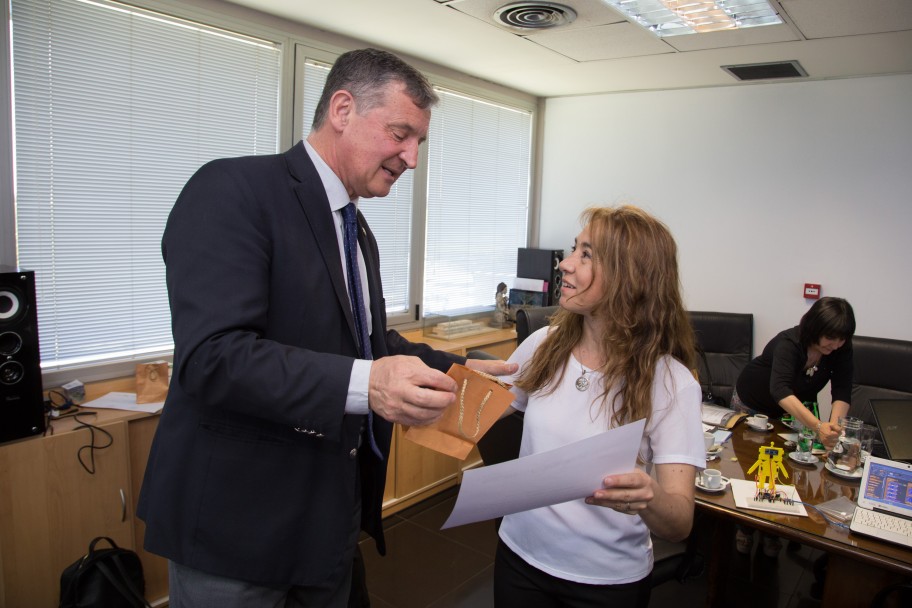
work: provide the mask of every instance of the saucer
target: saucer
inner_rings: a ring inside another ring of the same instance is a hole
[[[825,463],[825,467],[829,472],[838,477],[849,480],[860,480],[863,475],[863,467],[858,467],[854,472],[849,472],[838,468],[834,466],[827,460]]]
[[[765,428],[758,428],[753,426],[749,424],[747,425],[750,429],[755,431],[757,432],[761,432],[768,431],[773,429],[773,424],[768,422]]]
[[[816,464],[819,460],[816,455],[810,454],[808,460],[803,460],[798,457],[799,452],[789,452],[788,455],[790,459],[799,464],[807,465],[811,465]]]
[[[696,488],[702,491],[710,493],[718,493],[722,492],[727,489],[730,484],[729,478],[723,477],[721,479],[723,484],[718,488],[708,488],[703,485],[702,478],[701,474],[696,476],[695,483]]]
[[[717,459],[721,454],[723,450],[723,446],[720,444],[714,444],[713,447],[706,451],[706,460],[708,461]]]

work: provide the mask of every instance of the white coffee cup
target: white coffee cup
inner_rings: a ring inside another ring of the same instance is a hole
[[[747,420],[748,425],[753,428],[759,430],[764,430],[768,428],[768,416],[763,414],[757,414],[750,417]]]
[[[722,487],[722,475],[721,471],[717,469],[708,468],[703,470],[702,475],[702,480],[704,487],[711,489],[717,489]]]
[[[715,442],[715,438],[713,433],[708,432],[704,432],[704,442],[706,453],[711,449]]]

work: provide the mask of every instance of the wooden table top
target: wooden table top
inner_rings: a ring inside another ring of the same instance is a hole
[[[697,488],[697,509],[719,516],[733,519],[740,523],[831,552],[841,553],[884,568],[912,575],[912,551],[901,546],[858,535],[840,527],[827,523],[815,509],[806,506],[809,517],[787,515],[737,508],[730,487],[719,493],[706,492]],[[774,442],[776,447],[785,448],[782,461],[788,474],[788,478],[780,478],[779,485],[794,485],[803,503],[818,504],[843,496],[856,501],[861,480],[850,480],[837,476],[824,468],[825,455],[821,455],[817,464],[805,465],[794,462],[786,455],[795,448],[786,446],[781,434],[793,432],[779,421],[773,421],[774,429],[762,433],[754,430],[741,420],[732,430],[732,438],[725,443],[720,458],[707,462],[707,467],[720,469],[725,477],[733,479],[754,479],[746,473],[757,460],[760,447]]]

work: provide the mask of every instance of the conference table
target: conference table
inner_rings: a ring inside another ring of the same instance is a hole
[[[814,508],[806,507],[809,516],[787,515],[737,507],[730,487],[721,492],[711,493],[696,489],[696,505],[698,517],[711,523],[713,547],[732,546],[734,524],[740,524],[824,551],[829,554],[821,606],[868,606],[878,591],[893,583],[909,582],[912,577],[912,549],[857,534],[828,523]],[[860,479],[849,479],[835,475],[824,467],[825,455],[820,455],[818,463],[808,465],[794,462],[787,455],[794,447],[787,447],[780,434],[793,432],[780,421],[772,421],[773,429],[763,432],[755,431],[742,420],[736,424],[718,459],[707,462],[707,467],[720,469],[725,478],[754,480],[754,474],[746,474],[757,460],[760,448],[774,442],[775,447],[785,448],[782,463],[789,477],[781,476],[777,485],[794,485],[802,502],[815,505],[843,496],[855,501],[859,491]],[[716,550],[708,556],[709,584],[708,606],[722,606],[726,603],[723,595],[728,574],[728,553]]]

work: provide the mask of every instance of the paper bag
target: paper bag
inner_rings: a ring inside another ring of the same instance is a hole
[[[415,443],[461,460],[466,459],[476,443],[493,425],[512,402],[514,396],[509,390],[510,385],[502,382],[493,376],[472,370],[459,364],[453,364],[447,374],[458,383],[456,404],[449,407],[440,419],[428,426],[407,428],[403,437]]]
[[[169,385],[169,366],[166,361],[136,364],[136,404],[163,402],[167,396]]]

